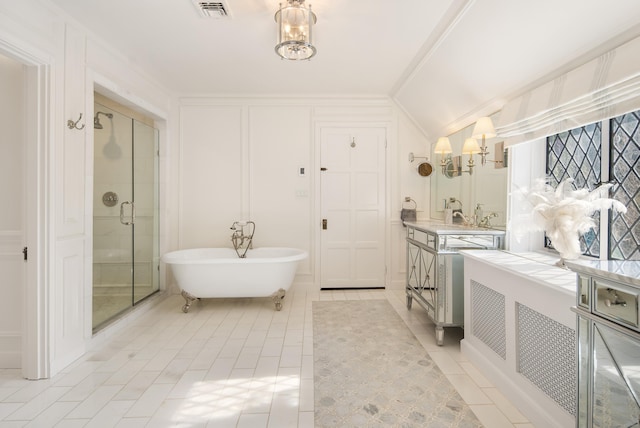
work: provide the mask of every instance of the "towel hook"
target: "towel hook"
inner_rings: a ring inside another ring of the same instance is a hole
[[[78,120],[74,122],[74,121],[70,119],[67,121],[67,125],[69,129],[75,129],[80,130],[84,129],[85,125],[86,124],[82,124],[82,126],[78,127],[78,124],[82,118],[83,114],[81,112],[78,119]]]

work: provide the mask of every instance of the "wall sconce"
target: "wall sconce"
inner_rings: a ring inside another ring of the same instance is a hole
[[[473,130],[472,134],[472,138],[481,139],[480,153],[481,161],[481,165],[484,166],[487,161],[487,155],[490,153],[486,144],[486,138],[491,138],[497,136],[494,126],[490,117],[481,117],[476,123]],[[496,160],[491,162],[497,162]]]
[[[483,167],[487,162],[495,162],[495,168],[502,168],[507,166],[507,153],[504,147],[504,142],[495,143],[495,160],[487,159],[487,157],[490,153],[486,144],[486,139],[497,136],[494,126],[490,117],[482,117],[475,123],[472,133],[472,137],[465,139],[462,150],[462,155],[452,157],[452,147],[448,137],[440,137],[437,142],[434,148],[435,154],[440,154],[440,165],[442,174],[449,178],[457,177],[465,173],[473,174],[474,167],[476,166],[473,155],[478,153],[481,159],[480,162]],[[468,170],[462,170],[462,156],[469,155],[467,163]],[[480,146],[477,139],[481,139],[482,144]]]
[[[475,165],[475,162],[473,158],[473,154],[482,153],[481,147],[479,146],[477,141],[473,138],[467,138],[464,142],[462,150],[462,155],[469,154],[469,159],[467,163],[469,170],[460,171],[460,174],[466,172],[467,172],[471,175],[473,173],[473,169]]]
[[[440,164],[443,176],[448,174],[446,173],[448,165],[452,163],[451,156],[452,150],[450,142],[447,137],[440,137],[437,142],[434,151],[436,154],[440,154],[441,156]]]
[[[447,137],[441,137],[438,140],[434,149],[434,152],[441,155],[440,165],[442,174],[449,178],[451,178],[462,175],[462,173],[468,173],[471,175],[475,166],[475,162],[473,158],[473,154],[481,153],[481,149],[477,142],[474,138],[467,138],[463,144],[462,155],[469,155],[469,158],[467,162],[468,170],[462,170],[461,161],[461,156],[451,157],[452,150],[450,142]]]

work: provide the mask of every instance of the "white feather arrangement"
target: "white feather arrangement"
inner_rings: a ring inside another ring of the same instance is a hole
[[[626,207],[618,201],[607,197],[611,184],[604,184],[591,191],[584,189],[573,190],[574,179],[569,178],[563,181],[554,189],[549,183],[549,178],[537,179],[535,185],[529,190],[521,190],[522,195],[533,207],[528,230],[544,230],[555,248],[560,254],[562,260],[578,258],[582,253],[579,240],[580,236],[596,226],[592,216],[595,212],[605,209],[612,209],[617,212],[626,213]]]

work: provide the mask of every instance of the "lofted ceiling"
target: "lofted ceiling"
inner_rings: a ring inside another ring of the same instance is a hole
[[[430,139],[455,131],[473,122],[478,116],[490,114],[500,109],[504,102],[542,79],[549,78],[640,34],[640,2],[636,0],[404,0],[397,2],[377,0],[308,0],[317,16],[314,41],[319,53],[309,61],[297,62],[279,59],[274,50],[276,31],[274,15],[278,7],[278,0],[224,0],[232,16],[220,19],[202,18],[191,0],[50,0],[103,41],[127,57],[176,95],[275,96],[390,96],[412,117]]]

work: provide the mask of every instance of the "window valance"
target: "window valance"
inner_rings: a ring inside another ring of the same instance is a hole
[[[640,38],[636,38],[565,74],[507,103],[502,110],[496,132],[505,139],[505,145],[511,145],[543,137],[640,109]]]

